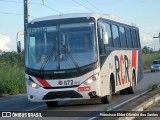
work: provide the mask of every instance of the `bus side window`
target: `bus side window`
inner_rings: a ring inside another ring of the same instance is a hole
[[[139,48],[141,48],[139,36],[139,32],[140,31],[136,30],[136,36],[138,47]]]
[[[134,29],[130,30],[132,31],[132,39],[133,47],[136,48],[139,46],[137,44],[136,33]]]
[[[128,45],[128,48],[133,48],[131,36],[131,33],[130,28],[126,28],[126,32]]]
[[[120,48],[120,41],[119,37],[118,26],[114,25],[112,25],[112,30],[113,34],[114,44],[115,48]]]
[[[125,33],[126,35],[124,27],[121,27],[120,25],[119,30],[120,35],[121,43],[122,48],[126,48],[127,46],[127,42],[126,37]]]
[[[103,29],[102,28],[98,28],[98,39],[99,49],[99,53],[100,55],[104,55],[105,53],[105,48],[103,40]]]
[[[107,34],[108,32],[108,37],[109,43],[105,45],[109,48],[113,48],[113,40],[111,32],[111,28],[110,24],[106,23],[105,24]]]

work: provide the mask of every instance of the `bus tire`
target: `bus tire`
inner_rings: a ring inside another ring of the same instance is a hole
[[[58,105],[58,101],[48,101],[47,103],[46,101],[47,107],[57,107]]]
[[[110,95],[107,95],[101,98],[101,102],[104,104],[107,104],[111,102],[112,98],[112,93],[113,89],[112,91],[113,87],[112,89],[112,84],[110,80]]]
[[[128,94],[134,94],[136,82],[136,77],[134,71],[132,74],[132,86],[130,86],[127,90]]]

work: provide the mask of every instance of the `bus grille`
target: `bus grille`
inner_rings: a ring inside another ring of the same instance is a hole
[[[47,93],[43,98],[43,100],[47,100],[60,98],[64,99],[62,98],[82,98],[83,96],[75,91],[71,90],[73,91],[63,91],[51,92]]]
[[[78,87],[80,85],[76,85],[72,86],[67,86],[55,87],[42,87],[45,89],[58,89],[67,88],[71,88]]]

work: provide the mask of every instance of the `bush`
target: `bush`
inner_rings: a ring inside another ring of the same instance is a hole
[[[0,95],[3,94],[12,94],[10,95],[24,93],[26,92],[25,78],[24,63],[24,57],[23,53],[19,54],[18,54],[14,52],[9,52],[5,53],[4,52],[1,56],[0,54]]]
[[[0,94],[14,94],[25,93],[26,90],[24,89],[26,88],[25,85],[25,79],[24,68],[20,68],[16,66],[10,67],[12,66],[2,66],[4,67],[0,67],[0,76],[1,74],[0,81]]]
[[[142,55],[143,67],[145,70],[148,69],[150,69],[150,65],[152,64],[153,60],[160,59],[160,53],[158,52],[153,52],[155,53],[148,54],[144,54]]]

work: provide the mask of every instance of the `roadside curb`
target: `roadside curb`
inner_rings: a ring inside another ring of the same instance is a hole
[[[118,109],[115,110],[117,111],[143,111],[145,110],[155,103],[158,103],[156,102],[160,101],[160,88],[157,88],[156,90],[149,92],[143,96],[125,105]],[[115,119],[120,120],[132,120],[136,117],[118,117]]]
[[[141,117],[137,115],[138,116],[128,115],[131,113],[144,113],[142,112],[148,109],[146,108],[148,108],[152,105],[158,102],[159,100],[160,102],[160,84],[158,84],[156,85],[151,86],[153,87],[152,91],[150,91],[139,97],[126,103],[126,104],[121,105],[116,108],[113,108],[104,112],[102,116],[105,116],[101,118],[99,118],[99,119],[108,120],[133,120],[138,117]],[[98,118],[98,117],[97,115],[97,120]],[[110,114],[111,111],[111,116]],[[121,115],[122,112],[122,117]],[[111,117],[114,116],[116,117]],[[107,113],[108,112],[110,113]]]

